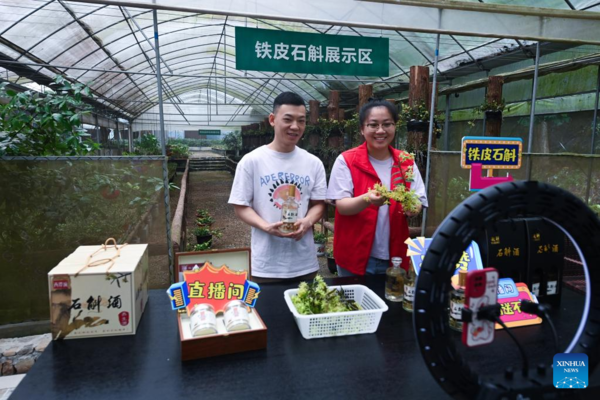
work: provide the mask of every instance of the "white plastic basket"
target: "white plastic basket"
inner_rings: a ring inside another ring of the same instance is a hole
[[[372,333],[376,331],[383,312],[388,311],[388,305],[370,289],[362,285],[345,285],[343,286],[330,286],[329,289],[343,289],[347,298],[356,301],[362,308],[363,310],[312,315],[305,315],[299,314],[292,302],[291,298],[298,293],[298,289],[289,289],[284,292],[284,297],[287,304],[294,317],[302,336],[306,339]]]

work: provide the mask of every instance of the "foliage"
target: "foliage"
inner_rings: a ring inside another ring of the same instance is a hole
[[[83,97],[92,97],[90,89],[82,84],[72,84],[61,76],[57,76],[54,81],[58,87],[56,92],[51,92],[44,94],[33,91],[27,91],[20,93],[7,88],[7,83],[0,84],[0,97],[5,97],[9,99],[7,104],[0,104],[0,156],[57,156],[66,155],[70,156],[83,155],[98,149],[99,145],[91,141],[88,134],[82,126],[82,115],[89,113],[92,108],[83,101]]]
[[[171,158],[178,159],[185,159],[189,157],[189,146],[184,144],[176,143],[172,144],[170,144]]]
[[[479,113],[492,112],[502,112],[504,111],[506,107],[505,101],[503,98],[499,103],[495,101],[489,102],[487,100],[481,105],[476,108],[475,107],[475,111]],[[510,107],[506,110],[510,111]]]
[[[218,238],[222,237],[222,233],[218,230],[212,230],[207,226],[198,226],[200,227],[196,227],[193,231],[193,235],[200,237],[212,236]]]
[[[159,163],[99,162],[80,161],[72,162],[56,162],[51,165],[37,162],[8,162],[0,164],[0,214],[4,226],[0,235],[0,251],[17,252],[36,250],[71,248],[76,245],[97,244],[102,242],[108,237],[115,237],[122,243],[145,212],[160,201],[159,193],[163,188],[163,182],[160,176],[162,169]]]
[[[338,290],[334,289],[329,289],[320,275],[317,275],[311,283],[303,282],[300,283],[297,295],[292,297],[292,301],[298,312],[304,315],[330,313],[337,312],[354,311],[362,309],[356,302],[346,297],[343,289]]]
[[[189,147],[213,147],[215,148],[222,144],[222,141],[217,139],[214,140],[204,139],[175,138],[171,138],[167,141],[169,145],[178,144],[183,144]]]
[[[146,134],[141,136],[140,142],[135,142],[134,150],[133,153],[126,153],[132,155],[161,155],[162,153],[158,139],[152,134]]]
[[[430,113],[424,102],[419,102],[416,106],[412,107],[405,103],[401,104],[399,112],[399,118],[398,125],[405,125],[410,122],[422,122],[429,123],[430,117]],[[438,137],[441,135],[442,129],[441,127],[445,119],[445,115],[438,111],[434,116],[434,120],[433,133]]]
[[[322,244],[327,242],[328,238],[328,234],[326,233],[328,232],[324,233],[316,232],[318,233],[314,233],[314,243]]]
[[[500,113],[504,111],[505,109],[510,110],[510,107],[506,108],[506,104],[503,98],[499,103],[495,101],[489,102],[488,103],[487,98],[485,102],[474,109],[475,117],[473,120],[466,122],[471,127],[475,127],[475,120],[477,116],[487,112]]]
[[[240,132],[236,130],[236,132],[228,134],[223,138],[222,142],[226,149],[234,151],[243,149],[242,148],[242,137]]]
[[[212,245],[212,240],[205,242],[200,244],[190,245],[191,248],[187,250],[196,251],[206,251],[211,249]]]
[[[208,217],[210,215],[207,209],[197,209],[196,212],[196,217],[201,218]]]
[[[328,246],[327,248],[326,246],[326,257],[329,258],[334,258],[333,253],[333,248]]]
[[[213,218],[209,215],[203,217],[197,218],[196,222],[198,226],[209,226],[213,224],[214,222],[214,218]]]

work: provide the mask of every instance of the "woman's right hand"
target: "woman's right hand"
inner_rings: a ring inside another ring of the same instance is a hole
[[[364,196],[364,200],[368,203],[373,205],[377,207],[381,206],[384,204],[385,198],[381,196],[378,192],[373,190],[369,190]]]

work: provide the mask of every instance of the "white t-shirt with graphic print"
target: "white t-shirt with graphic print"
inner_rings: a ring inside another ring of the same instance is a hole
[[[327,190],[324,166],[318,158],[304,150],[297,147],[291,153],[282,153],[269,149],[266,145],[258,148],[243,157],[238,164],[229,200],[230,204],[252,207],[266,222],[273,223],[281,220],[281,206],[291,184],[296,186],[296,199],[299,203],[298,218],[304,218],[307,213],[310,200],[325,200]],[[251,249],[252,275],[265,278],[290,278],[315,272],[319,269],[312,229],[298,241],[290,238],[283,238],[271,235],[252,226]]]

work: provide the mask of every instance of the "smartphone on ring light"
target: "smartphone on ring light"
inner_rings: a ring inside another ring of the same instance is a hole
[[[477,313],[480,308],[497,303],[497,292],[499,275],[496,269],[492,268],[486,268],[484,269],[471,271],[467,274],[465,293],[465,301],[464,308],[472,310],[472,322],[464,322],[462,336],[462,340],[463,344],[469,347],[474,347],[488,344],[494,341],[495,322],[477,319]]]

